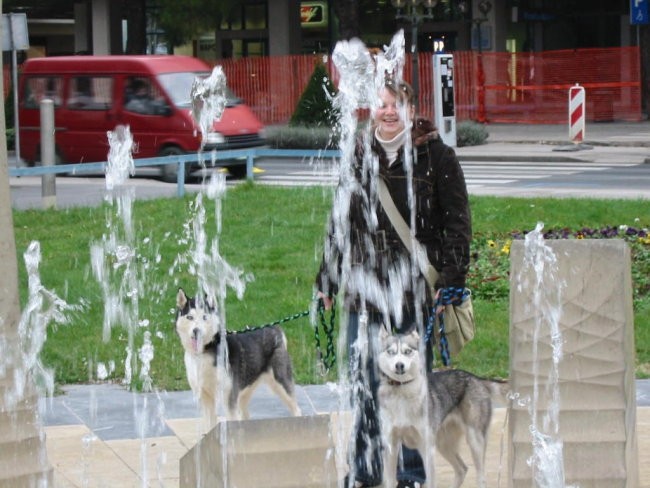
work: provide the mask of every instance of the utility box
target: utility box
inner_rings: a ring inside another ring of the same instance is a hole
[[[457,146],[454,89],[454,68],[453,55],[449,54],[436,54],[433,56],[434,102],[434,122],[443,141],[446,144],[453,147]]]

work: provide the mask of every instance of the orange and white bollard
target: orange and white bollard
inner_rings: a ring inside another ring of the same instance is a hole
[[[577,83],[577,84],[569,89],[569,140],[575,144],[579,144],[584,141],[585,133],[585,89]]]

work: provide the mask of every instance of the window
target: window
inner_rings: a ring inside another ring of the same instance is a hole
[[[31,77],[26,81],[23,99],[25,108],[31,108],[35,109],[40,107],[40,102],[45,98],[53,100],[55,108],[61,106],[63,89],[63,79],[60,77]]]
[[[111,77],[91,76],[80,76],[71,78],[68,93],[69,94],[67,108],[74,110],[104,110],[109,109],[112,105],[113,80]]]
[[[267,3],[250,3],[244,5],[239,8],[234,8],[231,12],[229,18],[224,18],[220,26],[220,30],[226,31],[227,30],[260,30],[268,28],[267,21]]]
[[[254,4],[252,5],[248,5],[244,7],[244,15],[245,29],[249,30],[258,29],[267,29],[266,8],[266,4]]]
[[[149,78],[139,77],[131,77],[126,80],[124,96],[124,110],[143,115],[161,115],[169,112],[170,108],[163,95],[160,89],[152,83]]]

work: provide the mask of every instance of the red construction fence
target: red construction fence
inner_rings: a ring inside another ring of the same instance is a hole
[[[499,123],[533,123],[563,124],[568,122],[568,89],[578,82],[586,90],[586,121],[641,121],[641,73],[638,47],[623,47],[552,51],[531,53],[515,53],[463,51],[454,53],[456,121],[471,120]],[[249,104],[265,124],[283,124],[288,122],[317,62],[323,62],[323,56],[300,55],[242,59],[219,61],[227,77],[228,85]],[[420,113],[433,119],[433,59],[431,53],[419,53]],[[411,82],[411,62],[407,54],[404,77]],[[328,60],[326,64],[334,82],[337,78],[333,65]]]

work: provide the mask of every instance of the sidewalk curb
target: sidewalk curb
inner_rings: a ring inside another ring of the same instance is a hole
[[[487,162],[521,162],[524,157],[527,162],[544,162],[548,163],[555,162],[585,162],[585,159],[568,157],[569,156],[556,156],[552,155],[534,156],[527,154],[525,156],[521,155],[491,155],[489,154],[485,155],[463,154],[457,152],[458,161]]]

